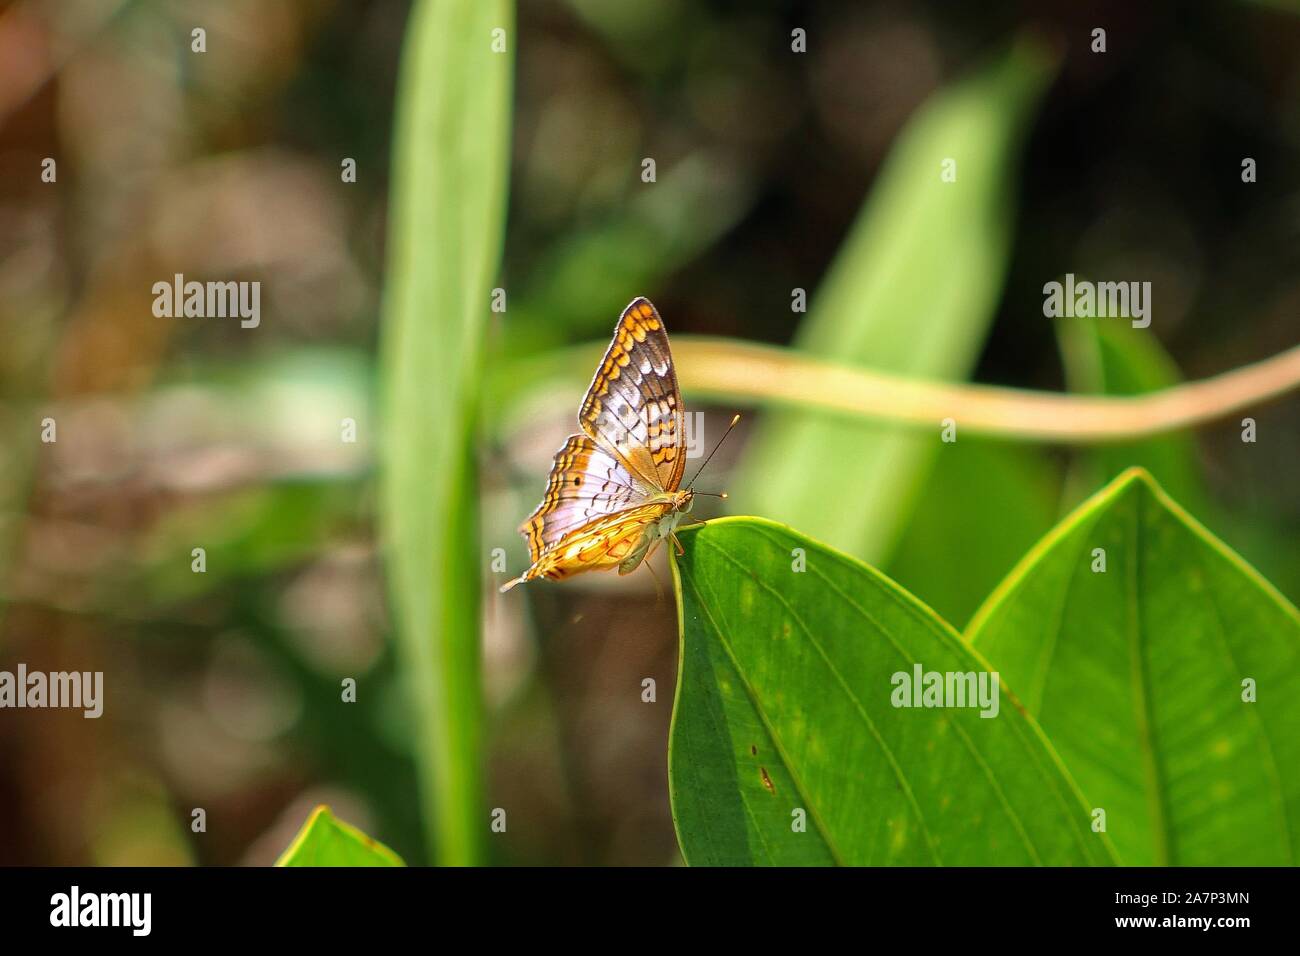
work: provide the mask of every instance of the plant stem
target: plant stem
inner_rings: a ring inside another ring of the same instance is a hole
[[[694,397],[730,402],[783,405],[883,422],[935,428],[946,418],[954,419],[960,432],[1014,440],[1085,444],[1136,439],[1203,424],[1272,401],[1300,388],[1300,345],[1267,358],[1205,379],[1133,396],[1101,396],[1054,393],[987,385],[929,382],[835,363],[782,348],[729,339],[681,335],[671,341],[682,390]],[[600,351],[593,343],[510,365],[493,378],[498,414],[525,404],[524,381],[529,393],[584,385],[590,356]]]
[[[702,394],[794,404],[880,420],[937,427],[944,418],[953,418],[960,431],[1010,438],[1080,443],[1137,438],[1208,422],[1276,398],[1300,386],[1300,345],[1264,360],[1210,378],[1136,396],[1077,396],[984,385],[932,383],[834,364],[782,349],[726,340],[682,336],[672,344],[679,375],[686,389]]]

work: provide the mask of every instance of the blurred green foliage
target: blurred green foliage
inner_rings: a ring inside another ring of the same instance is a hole
[[[796,335],[795,345],[808,352],[885,371],[938,379],[964,378],[974,366],[995,312],[1011,246],[1016,160],[1029,121],[1054,71],[1052,54],[1026,39],[992,65],[943,91],[919,111],[899,137],[858,220],[813,300],[813,308]],[[938,445],[932,440],[891,427],[818,420],[789,414],[771,416],[754,437],[738,475],[734,496],[738,508],[777,519],[868,561],[881,562],[889,555],[916,502],[918,480],[926,474]],[[948,170],[956,177],[950,183],[941,179]]]
[[[484,820],[478,581],[476,442],[483,334],[504,231],[510,122],[512,3],[465,0],[425,0],[412,14],[400,77],[394,153],[395,173],[384,325],[384,476],[381,516],[399,641],[416,701],[417,739],[425,819],[435,857],[444,864],[467,865],[482,862]]]
[[[40,1],[8,7],[0,24],[5,59],[0,124],[0,666],[104,669],[111,703],[101,721],[12,713],[0,728],[0,863],[273,863],[313,807],[325,802],[413,862],[482,859],[490,806],[511,810],[489,858],[502,863],[669,863],[678,860],[663,759],[677,648],[674,609],[646,575],[541,586],[507,603],[490,592],[489,554],[500,547],[518,571],[518,522],[537,501],[550,455],[573,426],[575,404],[617,310],[637,293],[654,298],[672,331],[789,343],[867,366],[1047,389],[1134,391],[1221,371],[1294,345],[1297,40],[1293,19],[1264,5],[1132,5],[1114,13],[1109,54],[1091,55],[1074,4],[887,5],[835,0],[747,9],[719,0],[642,4],[549,0],[521,5],[503,58],[483,54],[504,5],[233,3],[203,7],[207,53],[190,52],[196,11],[172,4],[73,5]],[[1244,447],[1235,421],[1125,449],[1063,450],[966,441],[928,451],[912,435],[783,416],[747,418],[708,476],[740,508],[777,516],[795,506],[882,566],[956,625],[1061,511],[1127,463],[1143,462],[1189,504],[1194,482],[1208,500],[1202,518],[1294,599],[1300,588],[1297,487],[1297,403],[1257,410],[1260,441]],[[1058,356],[1055,329],[1041,316],[1041,283],[1063,272],[1155,280],[1157,319],[1144,338],[1098,326],[1093,377]],[[215,320],[159,320],[150,313],[151,283],[177,275],[261,280],[264,318],[256,331]],[[455,10],[476,39],[441,53],[432,25]],[[778,434],[807,457],[758,464]],[[789,310],[792,288],[815,290],[808,319]],[[1259,160],[1259,182],[1239,183],[1242,155]],[[958,159],[958,183],[941,184],[939,158]],[[39,441],[44,416],[58,420],[58,443]],[[508,293],[504,315],[484,306],[496,286]],[[793,28],[807,29],[808,53],[789,51]],[[40,180],[44,158],[58,160],[57,182]],[[193,808],[208,809],[208,830],[191,829]],[[657,160],[657,181],[640,180],[645,157]],[[862,445],[827,446],[841,428]],[[1010,37],[1039,38],[1006,54]]]

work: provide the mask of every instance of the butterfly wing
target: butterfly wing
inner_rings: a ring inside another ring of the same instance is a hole
[[[619,566],[638,545],[651,525],[665,514],[672,506],[666,502],[651,502],[596,519],[566,534],[553,547],[538,558],[523,576],[525,580],[542,577],[552,580],[559,580],[582,572]]]
[[[578,415],[582,431],[622,464],[627,472],[655,491],[677,491],[685,466],[685,415],[664,324],[651,302],[639,296],[622,313],[611,343],[587,393]]]
[[[643,504],[650,491],[627,471],[619,461],[600,447],[588,435],[576,434],[569,437],[555,456],[542,502],[519,529],[527,541],[532,563],[556,546],[568,534],[596,521]]]
[[[620,573],[625,573],[622,566],[641,542],[647,530],[672,507],[666,500],[646,503],[595,518],[561,534],[557,540],[534,558],[529,568],[520,576],[505,583],[499,590],[503,593],[521,583],[538,578],[561,580],[582,572],[620,566]]]
[[[663,321],[648,300],[638,297],[623,311],[611,342],[578,413],[583,434],[571,435],[555,457],[542,503],[519,528],[529,546],[531,565],[523,575],[503,585],[501,591],[535,578],[561,579],[585,571],[618,566],[639,546],[648,528],[675,507],[671,501],[653,497],[679,488],[685,464],[685,416]]]

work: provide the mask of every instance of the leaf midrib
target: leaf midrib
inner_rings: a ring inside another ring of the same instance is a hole
[[[1149,690],[1150,675],[1143,648],[1140,600],[1141,580],[1142,493],[1140,489],[1133,496],[1133,532],[1130,538],[1128,573],[1126,577],[1126,634],[1129,640],[1130,672],[1134,690],[1134,709],[1147,792],[1147,801],[1153,824],[1155,865],[1168,866],[1170,857],[1167,797],[1164,790],[1155,742],[1154,715]]]

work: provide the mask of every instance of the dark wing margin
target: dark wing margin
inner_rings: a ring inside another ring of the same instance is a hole
[[[580,408],[579,423],[584,432],[653,490],[674,491],[680,486],[686,455],[685,415],[664,323],[650,301],[638,296],[623,311],[610,344]]]

